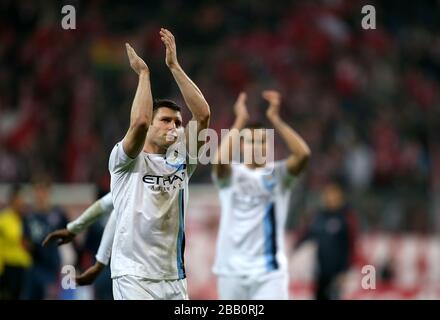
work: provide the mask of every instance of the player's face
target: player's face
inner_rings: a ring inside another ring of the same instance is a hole
[[[250,129],[248,134],[244,134],[243,142],[243,146],[242,150],[244,154],[244,160],[247,156],[252,155],[252,165],[263,165],[261,159],[257,161],[259,156],[266,158],[267,154],[266,133],[264,129]]]
[[[157,110],[153,118],[153,120],[150,126],[147,134],[152,141],[159,146],[164,147],[168,147],[177,141],[179,131],[183,130],[182,129],[182,118],[180,112],[166,107],[162,107]]]

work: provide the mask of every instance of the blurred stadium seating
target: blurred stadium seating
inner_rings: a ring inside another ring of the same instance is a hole
[[[335,175],[343,177],[349,186],[349,199],[359,213],[362,235],[357,245],[363,259],[348,277],[344,298],[439,298],[440,169],[440,1],[428,0],[415,2],[385,1],[275,1],[269,2],[245,0],[223,3],[194,0],[139,3],[135,1],[73,1],[77,14],[77,30],[63,30],[60,26],[62,1],[23,1],[1,0],[0,9],[0,209],[5,204],[5,190],[14,182],[29,183],[36,172],[49,172],[56,184],[53,201],[65,207],[72,219],[94,200],[94,186],[104,189],[109,187],[108,158],[112,146],[124,136],[136,80],[128,66],[123,44],[128,41],[136,48],[152,70],[152,95],[183,101],[164,63],[164,51],[158,35],[159,27],[166,26],[175,33],[179,58],[210,104],[212,113],[211,126],[218,131],[231,125],[233,120],[232,105],[239,91],[244,90],[248,93],[252,120],[264,120],[264,106],[259,95],[262,88],[278,88],[283,94],[283,117],[305,138],[312,150],[312,159],[306,172],[292,194],[291,212],[287,226],[293,235],[318,207],[321,188],[328,178]],[[215,298],[215,279],[210,271],[215,245],[218,217],[217,193],[210,187],[210,166],[199,166],[192,179],[193,187],[187,226],[188,242],[186,251],[190,293],[193,298]],[[291,254],[291,298],[310,298],[313,245]],[[390,260],[394,278],[371,292],[358,291],[361,264],[373,264],[380,272]],[[373,3],[377,12],[377,30],[361,29],[361,6]],[[286,147],[276,140],[276,159],[286,156]]]

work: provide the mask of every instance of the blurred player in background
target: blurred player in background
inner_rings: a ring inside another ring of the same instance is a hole
[[[23,298],[32,300],[51,299],[56,299],[59,290],[58,283],[61,266],[61,259],[58,247],[54,243],[48,246],[44,249],[41,244],[46,234],[65,225],[67,221],[65,214],[59,207],[52,206],[50,202],[51,180],[46,176],[39,176],[34,180],[33,187],[34,206],[25,219],[25,235],[29,249],[32,255],[33,260],[33,264],[26,276],[26,284]]]
[[[15,184],[11,189],[8,199],[8,206],[0,212],[0,300],[15,300],[20,298],[23,288],[26,270],[32,265],[32,258],[26,248],[24,234],[24,223],[25,209],[21,186]]]
[[[316,242],[317,246],[315,282],[315,298],[319,300],[339,299],[341,288],[344,282],[344,276],[353,262],[355,257],[355,247],[357,232],[357,219],[353,209],[347,204],[341,182],[336,179],[334,179],[325,186],[322,193],[323,208],[317,214],[312,222],[300,235],[295,246],[297,248],[307,240],[312,240]]]
[[[221,218],[215,262],[213,270],[218,277],[218,293],[220,299],[288,299],[288,284],[287,261],[284,251],[284,230],[288,207],[289,191],[293,181],[303,170],[310,156],[309,148],[302,138],[286,123],[282,120],[279,113],[281,97],[277,91],[264,91],[262,95],[269,103],[266,115],[286,144],[292,154],[285,160],[272,163],[257,164],[255,157],[258,148],[267,151],[265,130],[259,125],[247,126],[252,134],[244,135],[243,152],[253,152],[251,164],[231,163],[231,148],[239,142],[239,131],[246,127],[249,116],[246,105],[246,93],[240,94],[234,108],[236,117],[235,122],[229,134],[223,138],[217,154],[217,164],[213,166],[213,178],[219,189],[221,208]],[[227,159],[228,163],[223,165],[220,159]]]
[[[132,107],[130,119],[130,126],[124,138],[112,150],[109,161],[109,170],[111,174],[111,190],[116,217],[116,228],[112,251],[111,267],[113,282],[114,299],[188,299],[184,261],[184,248],[185,244],[184,227],[185,212],[188,200],[188,183],[196,165],[188,162],[189,158],[197,159],[197,153],[188,155],[185,151],[190,150],[190,144],[195,145],[196,153],[204,141],[198,141],[198,132],[208,127],[210,115],[209,106],[198,88],[185,73],[177,61],[176,48],[174,37],[167,29],[161,29],[160,36],[166,48],[166,63],[173,76],[193,117],[194,131],[190,132],[190,125],[186,129],[186,146],[183,140],[184,154],[177,152],[168,153],[168,148],[179,141],[179,135],[184,136],[180,108],[173,102],[166,100],[156,101],[153,105],[148,67],[128,44],[127,51],[131,66],[139,77],[139,83]]]

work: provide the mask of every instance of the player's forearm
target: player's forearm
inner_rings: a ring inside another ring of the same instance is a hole
[[[153,104],[150,83],[148,71],[139,72],[139,82],[133,102],[130,117],[130,126],[123,140],[123,144],[124,152],[132,159],[136,158],[141,151],[144,145],[146,134],[152,119],[152,114]]]
[[[227,168],[230,164],[232,160],[233,155],[234,147],[239,147],[240,130],[244,128],[246,124],[246,119],[237,117],[233,125],[229,131],[222,139],[220,145],[216,154],[216,165],[213,167],[219,177],[223,171],[228,169]]]
[[[170,68],[170,69],[177,84],[181,92],[186,103],[192,114],[194,119],[200,123],[203,127],[203,124],[206,128],[209,122],[210,114],[210,110],[209,106],[202,93],[195,83],[187,76],[183,70],[180,65],[176,65]]]
[[[288,147],[291,152],[297,157],[302,159],[306,159],[310,157],[311,152],[307,144],[297,132],[286,123],[279,117],[275,117],[270,119],[274,127]]]
[[[144,71],[139,74],[139,79],[137,88],[133,102],[131,110],[130,119],[130,126],[134,126],[135,124],[141,122],[147,126],[151,123],[153,105],[149,74],[150,73],[146,71]]]
[[[75,234],[79,234],[105,214],[109,211],[104,210],[100,202],[102,200],[100,199],[95,202],[89,207],[76,219],[67,224],[67,230]]]
[[[234,147],[238,147],[240,135],[240,131],[245,127],[247,120],[240,117],[236,117],[234,123],[226,136],[223,137],[220,146],[219,151],[219,155],[223,159],[227,159],[228,165],[232,159],[232,152]]]

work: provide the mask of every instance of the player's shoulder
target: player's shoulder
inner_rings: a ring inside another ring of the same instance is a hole
[[[175,152],[165,156],[165,163],[168,165],[178,167],[185,165],[188,163],[186,156],[179,153]]]
[[[111,152],[108,163],[108,167],[109,171],[113,174],[118,173],[116,174],[125,173],[131,171],[137,162],[140,156],[139,155],[135,158],[131,158],[131,157],[127,155],[123,147],[123,141],[118,141],[120,142],[116,143]]]

